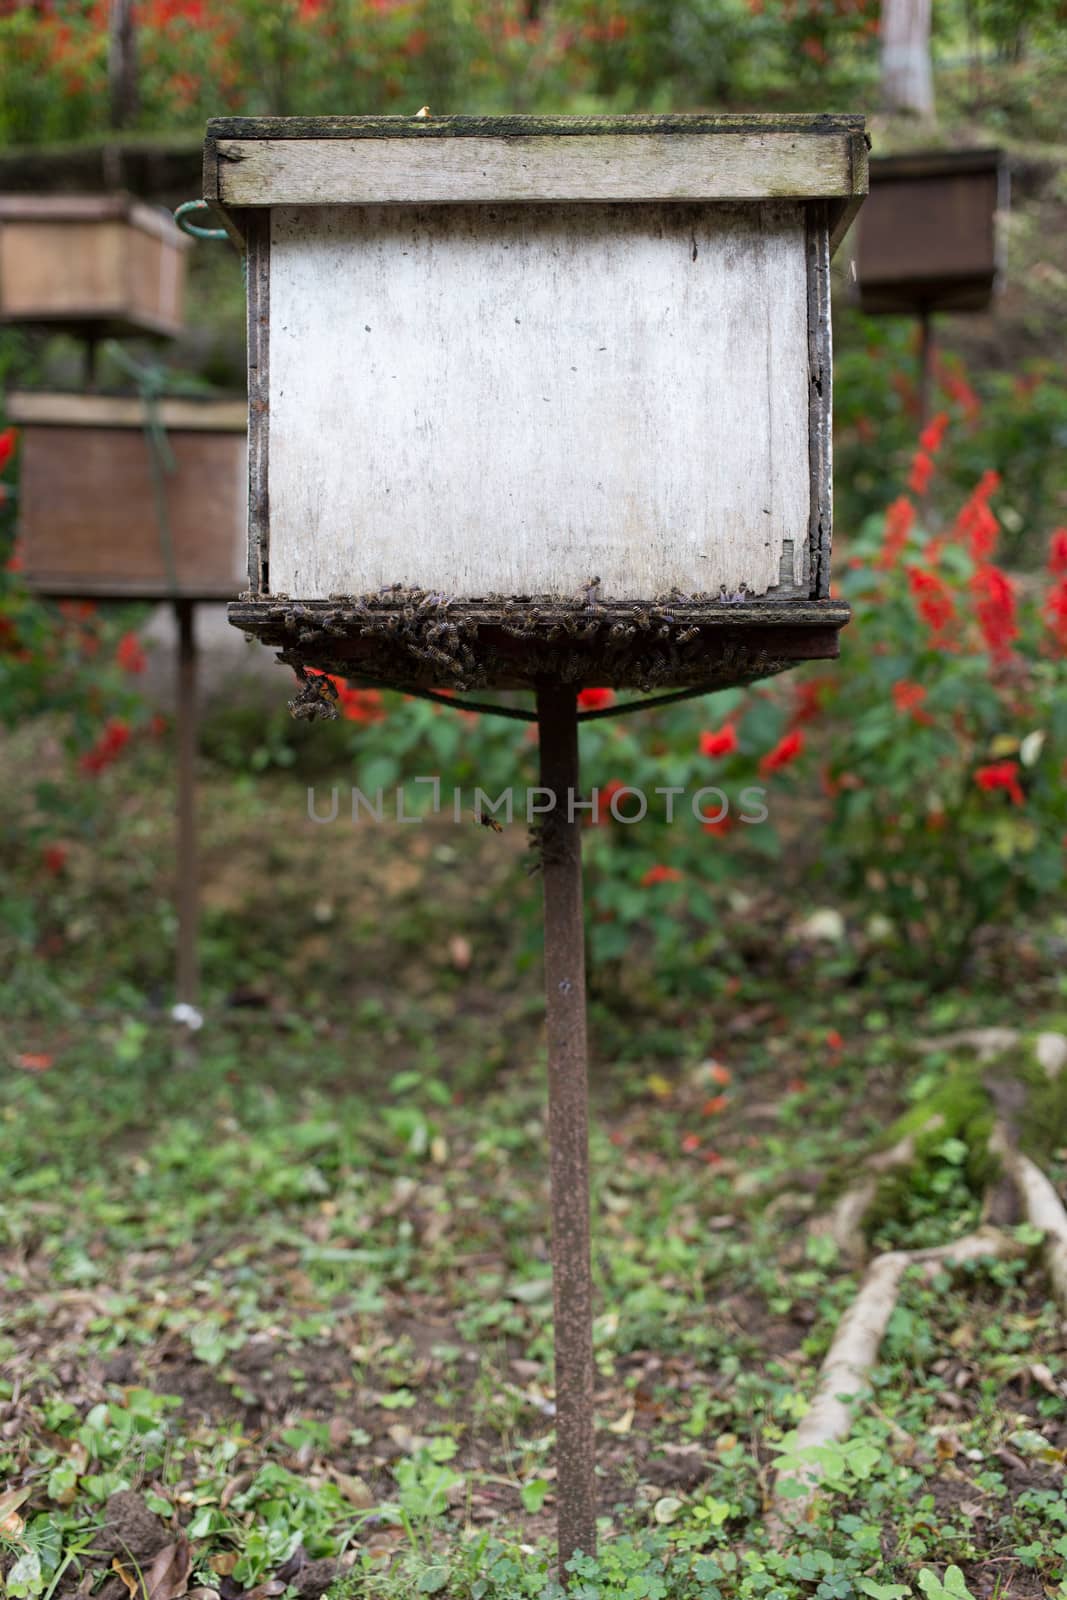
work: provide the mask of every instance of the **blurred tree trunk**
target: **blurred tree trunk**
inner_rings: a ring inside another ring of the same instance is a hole
[[[108,71],[111,127],[115,129],[125,128],[135,120],[139,106],[135,25],[133,0],[110,0]]]
[[[932,119],[934,115],[934,97],[931,52],[931,18],[932,0],[883,0],[881,11],[881,51],[882,97],[885,108],[894,113],[909,114]]]

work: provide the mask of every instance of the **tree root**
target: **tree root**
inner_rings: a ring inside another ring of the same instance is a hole
[[[1067,1213],[1053,1185],[1037,1165],[1018,1150],[1001,1122],[995,1125],[990,1147],[999,1157],[1008,1176],[1015,1185],[1028,1221],[1045,1234],[1043,1249],[1046,1266],[1060,1311],[1067,1319]]]
[[[1006,1232],[984,1229],[942,1246],[906,1251],[888,1251],[877,1256],[868,1268],[857,1296],[839,1324],[823,1364],[811,1406],[796,1430],[796,1452],[845,1440],[851,1430],[854,1398],[861,1392],[876,1361],[907,1268],[921,1263],[931,1275],[941,1268],[989,1256],[1004,1259],[1022,1249]],[[787,1491],[801,1476],[796,1470],[782,1470],[776,1480],[768,1528],[773,1542],[780,1543],[788,1531],[788,1523],[803,1520],[816,1492],[814,1488],[802,1495]]]
[[[863,1264],[868,1254],[867,1242],[863,1229],[864,1221],[875,1200],[880,1180],[886,1173],[910,1166],[915,1158],[917,1140],[921,1134],[934,1131],[943,1124],[944,1119],[936,1113],[920,1129],[909,1133],[889,1148],[873,1153],[864,1161],[860,1177],[844,1190],[827,1213],[812,1224],[812,1232],[831,1238],[837,1245],[843,1257],[853,1265]]]
[[[870,1263],[856,1297],[840,1322],[822,1366],[811,1406],[797,1428],[793,1454],[846,1440],[851,1430],[854,1406],[874,1366],[907,1268],[921,1264],[930,1273],[990,1255],[1002,1259],[1022,1253],[1025,1248],[1007,1232],[986,1226],[968,1236],[938,1247],[883,1252]],[[1044,1258],[1054,1295],[1063,1315],[1067,1318],[1067,1212],[1048,1177],[1018,1147],[1013,1130],[1002,1116],[995,1121],[989,1144],[990,1153],[999,1159],[1002,1175],[1016,1191],[1027,1220],[1044,1234]],[[866,1162],[864,1177],[846,1191],[821,1225],[854,1260],[857,1248],[866,1250],[861,1223],[872,1202],[880,1173],[907,1165],[914,1155],[915,1137],[911,1136]],[[778,1472],[767,1527],[773,1542],[780,1546],[797,1523],[807,1519],[818,1486],[805,1487],[803,1469],[793,1466]]]

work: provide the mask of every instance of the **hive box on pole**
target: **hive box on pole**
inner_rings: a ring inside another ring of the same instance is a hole
[[[807,658],[833,656],[848,608],[829,599],[831,361],[828,260],[867,188],[863,119],[831,116],[701,117],[606,118],[359,118],[218,120],[208,124],[204,189],[248,252],[250,435],[249,590],[230,617],[294,662],[401,684],[520,686],[544,679],[636,686],[744,682]]]
[[[1001,151],[994,149],[913,153],[870,160],[870,194],[859,223],[856,264],[860,309],[869,314],[929,314],[937,311],[982,311],[989,306],[999,278],[999,259],[996,219],[1008,205],[1008,174]]]
[[[6,413],[22,430],[18,528],[23,575],[31,589],[54,596],[202,600],[230,598],[239,589],[244,561],[247,467],[244,401],[166,398],[149,407],[138,397],[22,392],[7,396]]]
[[[95,335],[180,334],[182,327],[186,251],[191,243],[166,212],[145,205],[124,194],[108,196],[0,194],[0,321],[43,324]]]

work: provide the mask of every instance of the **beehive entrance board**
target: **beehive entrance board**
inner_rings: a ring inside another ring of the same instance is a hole
[[[860,118],[796,118],[243,120],[209,124],[205,189],[248,243],[250,346],[250,596],[230,611],[237,624],[286,650],[287,659],[404,683],[523,685],[541,678],[626,684],[744,681],[809,657],[832,655],[848,609],[829,601],[830,475],[829,253],[866,189],[866,153]]]

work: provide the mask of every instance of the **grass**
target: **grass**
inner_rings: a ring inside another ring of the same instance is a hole
[[[395,1597],[427,1592],[480,1600],[552,1595],[554,1498],[547,1165],[538,965],[520,912],[519,846],[474,827],[336,833],[300,823],[300,779],[271,773],[243,785],[213,768],[205,773],[204,947],[207,1021],[195,1051],[176,1060],[163,1014],[170,974],[169,793],[161,758],[145,752],[115,775],[99,835],[76,844],[47,897],[35,862],[8,855],[0,1117],[4,1301],[0,1403],[0,1530],[13,1600],[119,1583],[109,1570],[124,1493],[192,1548],[191,1583],[229,1600],[243,1593]],[[783,1553],[769,1548],[763,1524],[769,1486],[855,1280],[806,1228],[827,1170],[862,1150],[929,1088],[929,1062],[915,1044],[915,995],[765,967],[748,928],[749,960],[708,998],[630,999],[602,973],[593,1006],[593,1160],[601,1557],[574,1574],[582,1597],[872,1597],[969,1592],[976,1597],[1067,1596],[1067,1408],[1062,1330],[1037,1261],[985,1265],[936,1282],[909,1280],[851,1442],[827,1457],[813,1520]],[[1015,987],[942,995],[920,1029],[1056,1015],[1064,993],[1050,956]],[[892,1233],[893,1243],[927,1242],[970,1226],[976,1199],[953,1147]]]

